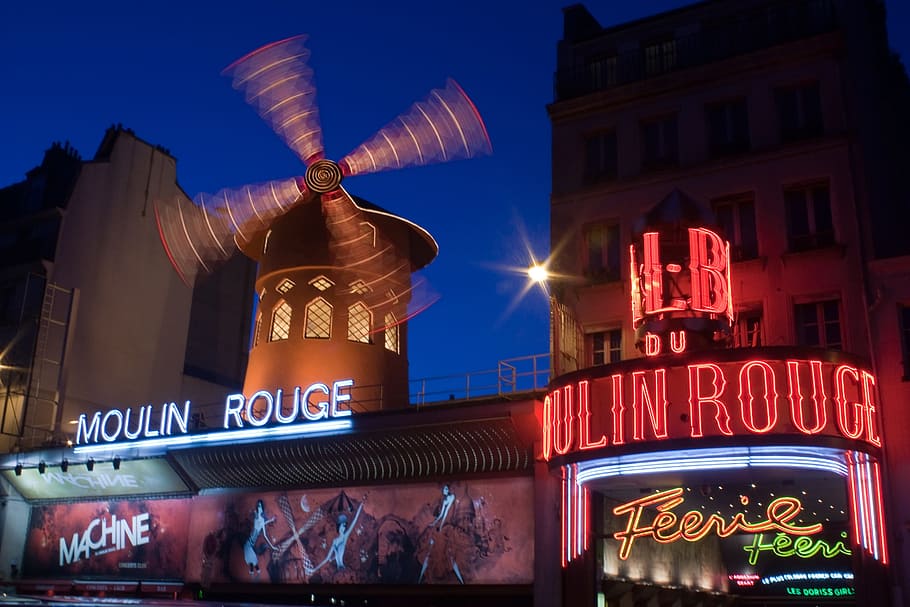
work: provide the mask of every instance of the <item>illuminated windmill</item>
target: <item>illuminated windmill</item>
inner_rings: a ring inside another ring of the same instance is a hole
[[[406,320],[431,302],[418,295],[420,284],[411,274],[431,262],[439,250],[431,235],[417,225],[351,196],[340,184],[349,176],[473,157],[492,151],[488,135],[476,108],[456,82],[449,80],[337,162],[325,158],[314,81],[302,35],[261,47],[225,69],[239,91],[306,165],[306,175],[194,197],[193,201],[178,197],[155,205],[162,242],[176,270],[187,284],[230,257],[237,248],[260,264],[256,281],[259,304],[244,388],[246,396],[260,389],[293,391],[296,386],[345,378],[355,378],[354,408],[361,409],[407,405]]]

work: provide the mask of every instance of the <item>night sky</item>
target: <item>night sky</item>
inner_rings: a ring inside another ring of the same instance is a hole
[[[344,183],[348,190],[426,227],[440,243],[440,256],[424,273],[442,299],[410,323],[411,378],[458,374],[495,368],[498,361],[548,351],[548,311],[545,297],[537,288],[518,299],[528,281],[516,270],[547,254],[549,241],[550,131],[545,105],[552,101],[556,45],[562,35],[562,2],[525,0],[437,2],[310,1],[130,2],[5,0],[0,5],[0,187],[22,180],[26,171],[40,163],[45,149],[54,141],[68,141],[87,159],[92,158],[106,128],[118,122],[146,141],[166,147],[177,159],[178,182],[189,195],[301,174],[304,166],[219,73],[229,63],[261,45],[301,33],[308,33],[327,157],[340,158],[450,76],[456,79],[476,103],[492,139],[494,153],[490,157],[352,178]],[[603,26],[620,23],[686,4],[680,1],[650,0],[634,3],[597,0],[586,4]],[[905,58],[910,57],[910,7],[905,0],[888,0],[891,45]]]

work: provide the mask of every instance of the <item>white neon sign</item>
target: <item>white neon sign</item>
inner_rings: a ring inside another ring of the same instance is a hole
[[[113,409],[79,417],[74,452],[79,453],[93,453],[145,447],[166,447],[196,444],[214,444],[230,441],[292,436],[343,430],[351,427],[351,421],[343,419],[352,415],[349,406],[353,379],[337,380],[330,385],[317,382],[305,388],[295,387],[290,409],[283,407],[283,392],[280,388],[273,393],[263,390],[253,393],[248,400],[243,394],[229,394],[225,401],[222,430],[199,434],[190,433],[191,403],[188,399],[182,408],[172,401],[157,407],[146,405],[135,408]]]

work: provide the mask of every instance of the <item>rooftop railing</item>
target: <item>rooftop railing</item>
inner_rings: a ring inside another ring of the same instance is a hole
[[[539,354],[500,361],[495,369],[486,370],[461,374],[410,380],[410,404],[418,406],[494,397],[520,396],[544,390],[550,378],[550,354]]]

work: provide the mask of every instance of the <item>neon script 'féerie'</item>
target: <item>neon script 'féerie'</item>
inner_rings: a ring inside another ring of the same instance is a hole
[[[690,542],[699,541],[713,532],[719,537],[726,538],[737,532],[758,533],[775,531],[796,536],[805,536],[817,534],[823,529],[820,523],[803,526],[792,523],[799,515],[803,508],[800,501],[793,497],[778,497],[768,504],[764,519],[754,522],[747,522],[743,513],[737,513],[728,521],[718,514],[705,515],[695,509],[678,516],[673,510],[684,502],[683,488],[674,488],[628,502],[615,507],[612,513],[617,516],[629,515],[625,530],[614,533],[613,537],[620,541],[619,558],[623,560],[628,559],[634,541],[639,538],[650,538],[660,543],[671,543],[681,539]],[[656,507],[658,512],[649,523],[643,523],[642,518],[645,508]]]

